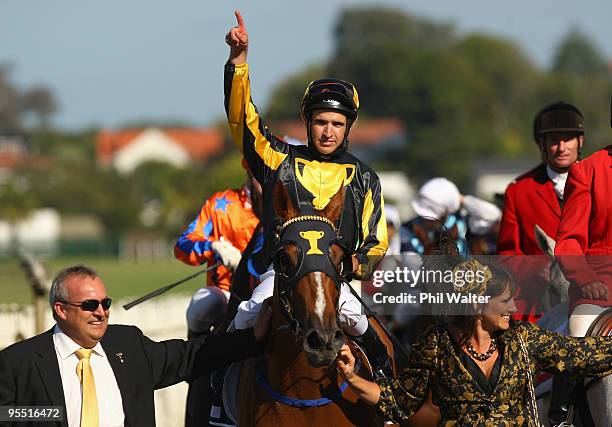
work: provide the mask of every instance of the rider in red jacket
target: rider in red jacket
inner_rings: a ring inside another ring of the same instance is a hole
[[[541,298],[550,280],[550,260],[537,243],[534,229],[537,224],[549,236],[554,239],[557,234],[562,209],[564,186],[569,168],[578,158],[584,142],[584,123],[582,115],[576,106],[563,102],[559,102],[546,106],[535,115],[533,127],[534,139],[540,149],[542,159],[542,163],[519,177],[508,186],[505,195],[504,210],[497,245],[497,254],[504,255],[502,262],[513,271],[517,279],[518,287],[515,301],[517,308],[516,318],[535,322],[542,314]]]
[[[535,322],[542,314],[542,297],[546,289],[550,284],[550,258],[542,250],[536,241],[535,226],[539,226],[547,235],[553,238],[557,235],[563,204],[565,185],[570,167],[578,160],[584,141],[584,119],[578,108],[565,102],[557,102],[545,107],[536,114],[533,125],[533,136],[540,150],[542,161],[540,165],[516,179],[506,190],[504,209],[497,246],[498,255],[505,255],[500,261],[513,271],[517,280],[517,295],[514,300],[517,307],[515,318]],[[556,425],[566,418],[568,405],[574,388],[573,380],[555,375],[548,417],[551,425]]]
[[[566,198],[558,233],[555,254],[558,256],[566,278],[570,281],[570,313],[575,314],[580,310],[585,310],[584,305],[593,306],[592,315],[600,308],[612,306],[612,200],[610,192],[612,188],[612,145],[596,152],[587,158],[575,164],[570,170],[566,186]],[[577,324],[579,318],[573,323],[573,314],[570,318],[570,334],[578,336],[586,331]]]

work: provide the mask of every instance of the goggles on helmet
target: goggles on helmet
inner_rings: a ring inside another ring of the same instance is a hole
[[[304,121],[308,121],[308,113],[316,109],[333,110],[337,110],[348,116],[351,122],[357,118],[357,110],[359,106],[359,102],[357,92],[352,84],[339,79],[322,79],[311,82],[307,88],[302,101],[301,110],[301,116]]]

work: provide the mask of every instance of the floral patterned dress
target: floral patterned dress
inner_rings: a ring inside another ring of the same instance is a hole
[[[565,337],[526,322],[513,322],[510,329],[499,335],[501,365],[496,383],[491,393],[485,392],[462,362],[448,330],[444,324],[435,325],[419,338],[413,347],[409,362],[395,380],[377,379],[381,392],[378,408],[388,420],[400,422],[410,417],[420,406],[431,387],[434,403],[440,407],[442,419],[440,425],[445,427],[456,426],[505,427],[533,425],[529,408],[527,371],[531,370],[532,376],[541,371],[556,373],[564,372],[587,377],[602,377],[612,373],[612,337],[594,337],[579,338]],[[523,339],[529,358],[529,366],[520,342],[519,334]]]

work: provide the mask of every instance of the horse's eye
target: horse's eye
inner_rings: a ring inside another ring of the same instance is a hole
[[[292,277],[294,272],[295,268],[288,254],[284,252],[280,252],[278,256],[278,266],[279,272],[283,275],[287,277]]]

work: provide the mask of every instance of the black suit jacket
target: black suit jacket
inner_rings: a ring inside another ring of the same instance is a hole
[[[121,394],[126,426],[155,426],[154,390],[172,385],[187,379],[193,378],[221,367],[227,363],[254,356],[261,351],[250,329],[222,335],[204,337],[185,341],[179,339],[156,342],[143,335],[141,330],[133,326],[109,325],[101,344],[113,369]],[[0,351],[0,405],[53,405],[65,407],[65,403],[59,368],[53,342],[53,334],[51,330],[18,343]],[[30,426],[41,425],[33,422],[12,423],[0,422],[0,425]],[[54,425],[64,427],[68,425],[66,420]]]

